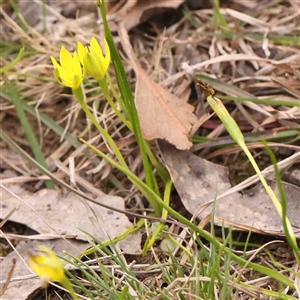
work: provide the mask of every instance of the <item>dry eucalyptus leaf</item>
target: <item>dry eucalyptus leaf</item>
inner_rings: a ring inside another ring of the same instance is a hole
[[[179,149],[189,149],[192,145],[189,137],[193,124],[197,122],[197,118],[193,113],[194,107],[191,105],[183,101],[151,80],[141,68],[137,68],[136,73],[137,79],[135,95],[135,100],[143,135],[146,140],[160,139],[164,139],[174,145]]]
[[[219,195],[231,188],[229,180],[229,173],[227,168],[214,164],[187,151],[180,151],[170,145],[160,142],[160,148],[175,187],[186,209],[193,215],[201,206],[205,209],[198,215],[201,219],[210,214],[212,210],[212,204],[205,208],[203,207],[208,203]],[[242,194],[237,192],[216,201],[214,219],[216,224],[222,226],[223,220],[226,226],[232,224],[237,228],[264,233],[280,235],[284,235],[281,218],[279,216],[271,200],[263,187],[259,187],[251,193]],[[287,200],[287,215],[291,223],[297,237],[300,238],[300,202],[299,200],[300,188],[296,186],[282,182]],[[277,196],[279,194],[275,183],[271,181],[270,185]]]
[[[78,239],[86,241],[87,235],[80,230],[83,230],[101,241],[116,237],[123,233],[128,229],[133,227],[132,223],[128,220],[127,216],[102,207],[93,203],[82,200],[75,195],[69,194],[63,197],[58,191],[45,189],[33,194],[28,192],[17,186],[10,186],[8,189],[18,195],[24,201],[20,201],[2,188],[1,213],[0,218],[4,217],[11,211],[13,207],[20,207],[10,218],[10,221],[21,223],[42,234],[76,234]],[[133,254],[137,254],[141,253],[140,245],[141,233],[135,233],[117,244],[126,253]],[[124,204],[124,200],[120,197],[107,195],[103,195],[98,201],[106,205],[120,209],[125,209]]]
[[[174,1],[166,0],[138,0],[132,1],[132,0],[126,2],[121,8],[116,11],[108,1],[109,9],[109,15],[117,13],[116,14],[121,17],[127,31],[138,25],[145,22],[151,18],[161,14],[172,9],[176,9],[185,1],[181,0]],[[116,30],[116,25],[110,22],[109,27],[112,31]],[[114,6],[120,7],[119,3],[113,3]]]
[[[1,263],[0,282],[1,289],[2,288],[12,267],[12,262],[15,258],[16,263],[8,286],[1,297],[1,300],[9,300],[14,299],[23,300],[28,299],[35,292],[41,288],[42,281],[31,273],[25,264],[26,262],[28,265],[29,252],[33,253],[41,242],[33,241],[28,241],[24,242],[20,242],[15,249],[18,251],[19,255],[14,251],[7,255]],[[74,240],[70,241],[66,241],[62,239],[58,239],[53,241],[43,241],[42,244],[52,250],[58,255],[67,257],[68,256],[62,252],[65,251],[75,256],[77,256],[86,249],[86,243]],[[20,257],[22,257],[24,261],[22,261]]]
[[[140,65],[134,57],[133,50],[130,44],[128,35],[122,24],[119,27],[119,36],[120,34],[122,44],[134,68],[137,79],[135,93],[135,101],[143,136],[146,140],[163,139],[176,146],[176,148],[185,150],[190,148],[192,144],[190,140],[190,135],[193,125],[197,122],[197,118],[193,113],[194,107],[191,105],[180,99],[151,80],[143,70]]]

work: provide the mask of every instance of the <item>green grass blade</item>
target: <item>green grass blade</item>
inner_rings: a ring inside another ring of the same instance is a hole
[[[242,97],[238,97],[226,96],[218,95],[218,98],[226,100],[229,100],[241,102],[251,102],[255,103],[260,104],[275,106],[280,106],[282,105],[292,107],[300,107],[300,102],[298,101],[291,101],[276,99],[262,99],[254,98]]]
[[[213,19],[216,24],[216,22],[217,18],[219,20],[222,28],[222,31],[225,35],[229,33],[228,26],[226,21],[220,10],[220,5],[219,0],[210,0],[211,4],[212,4],[214,13],[214,17]]]
[[[36,158],[37,162],[43,166],[44,168],[48,169],[44,156],[37,139],[36,138],[31,126],[22,107],[20,99],[18,95],[17,87],[12,85],[8,80],[9,79],[6,79],[6,83],[8,95],[10,98],[16,110],[19,120],[24,131],[31,148],[35,158]],[[54,183],[50,180],[45,180],[45,184],[48,189],[54,189]]]
[[[15,60],[8,64],[4,67],[0,68],[0,73],[2,73],[6,72],[17,64],[22,58],[25,50],[24,47],[22,47],[19,52],[18,55]]]

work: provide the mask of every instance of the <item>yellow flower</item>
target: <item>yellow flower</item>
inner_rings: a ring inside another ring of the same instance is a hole
[[[90,46],[84,47],[82,43],[78,42],[78,46],[77,50],[79,59],[85,70],[85,72],[97,80],[102,80],[108,68],[110,61],[110,50],[106,39],[104,39],[105,50],[106,54],[104,58],[101,48],[97,40],[93,36],[91,39]]]
[[[64,86],[70,87],[73,89],[78,89],[80,86],[84,78],[84,74],[81,67],[77,52],[74,52],[73,56],[62,46],[60,53],[60,63],[59,65],[52,55],[51,58],[54,68],[54,76],[57,81]]]
[[[47,285],[48,281],[55,282],[59,282],[70,294],[73,300],[79,300],[75,292],[71,283],[67,277],[64,270],[63,262],[58,258],[54,252],[45,246],[39,244],[38,248],[43,252],[38,255],[34,255],[29,252],[29,263],[31,267],[37,275],[41,276],[44,280],[44,287],[48,286]]]
[[[62,282],[65,278],[66,276],[64,270],[63,262],[58,258],[54,252],[45,246],[41,245],[37,248],[46,253],[41,253],[37,255],[32,255],[34,254],[29,253],[29,263],[31,267],[35,273],[48,281],[57,282]]]

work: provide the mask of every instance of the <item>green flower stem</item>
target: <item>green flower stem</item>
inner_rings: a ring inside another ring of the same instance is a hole
[[[222,32],[225,34],[229,34],[228,26],[226,21],[223,15],[220,11],[220,5],[219,0],[210,0],[211,4],[213,7],[214,14],[213,16],[213,20],[216,24],[217,19],[219,19],[222,28]]]
[[[142,253],[142,254],[144,257],[147,253],[148,249],[150,249],[154,244],[159,234],[163,229],[165,225],[165,223],[161,222],[157,227],[153,233],[150,239],[147,238],[147,242],[146,240]],[[168,180],[165,187],[164,198],[164,202],[168,207],[170,202],[170,197],[172,185],[172,181],[170,180]],[[163,207],[162,213],[162,217],[163,219],[167,219],[168,215],[168,211],[164,208]]]
[[[124,288],[122,290],[121,294],[119,296],[118,300],[124,300],[128,298],[126,298],[128,294],[128,286],[124,286]]]
[[[152,150],[149,144],[149,142],[145,141],[145,150],[151,163],[156,169],[159,175],[164,182],[165,183],[167,183],[170,178],[170,176],[168,172],[164,166],[160,163],[155,155],[154,155]]]
[[[282,218],[284,231],[288,242],[292,248],[298,264],[300,264],[300,250],[297,243],[296,239],[294,238],[294,234],[289,227],[289,224],[287,223],[288,219],[286,216],[287,212],[287,207],[285,194],[283,188],[279,170],[277,165],[277,161],[275,156],[271,149],[270,149],[265,141],[263,141],[263,142],[270,157],[275,170],[275,175],[279,192],[280,194],[281,204],[283,219]]]
[[[61,281],[60,282],[60,283],[62,286],[63,287],[68,291],[71,296],[73,300],[77,300],[79,299],[75,293],[75,292],[71,283],[67,277],[65,276],[63,280]]]
[[[84,140],[80,138],[80,140],[101,157],[105,159],[106,160],[120,171],[125,174],[128,178],[140,191],[143,194],[154,210],[156,216],[161,216],[162,208],[162,206],[156,200],[161,198],[158,195],[155,190],[146,183],[139,179],[136,175],[131,172],[127,166],[125,167],[120,164],[116,162],[112,159]],[[155,196],[157,197],[153,197],[153,194],[157,195]]]
[[[106,12],[105,5],[103,0],[96,0],[100,10],[102,18],[105,34],[106,39],[109,46],[113,64],[120,93],[121,93],[123,102],[123,110],[125,113],[133,128],[133,132],[136,138],[140,151],[144,168],[145,176],[147,185],[159,195],[159,190],[155,175],[154,175],[148,156],[146,152],[146,143],[143,138],[139,121],[138,116],[136,109],[132,92],[126,76],[126,75],[120,56],[116,48],[106,20]],[[156,209],[156,213],[161,211],[161,207],[158,211]]]
[[[119,161],[119,162],[124,168],[128,169],[128,167],[122,155],[114,141],[108,133],[99,123],[96,119],[95,117],[90,111],[85,103],[83,93],[81,88],[77,88],[79,89],[74,89],[72,90],[81,107],[86,114],[87,116],[92,122],[98,130],[101,133],[105,140],[111,148],[111,149],[116,156]]]
[[[117,92],[115,88],[110,75],[109,76],[109,72],[106,72],[106,78],[111,89],[111,91],[114,97],[120,105],[123,112],[124,111],[125,113],[124,103],[122,98]]]
[[[129,177],[130,176],[135,177],[136,181],[140,182],[141,187],[148,191],[153,200],[163,207],[177,220],[190,228],[216,247],[220,248],[223,245],[217,239],[217,238],[208,232],[202,229],[165,204],[158,195],[129,170],[121,166],[114,160],[106,156],[96,148],[84,142],[101,157],[105,159],[119,170]],[[39,164],[36,164],[32,157],[25,152],[0,128],[0,136],[8,145],[14,149],[24,158],[34,165],[41,171],[62,187],[66,188],[70,191],[82,198],[90,202],[105,208],[114,210],[121,213],[125,213],[122,211],[111,207],[102,203],[100,203],[87,195],[73,188],[55,176],[45,168]],[[247,265],[247,267],[277,280],[293,289],[295,289],[294,283],[284,275],[277,271],[248,261],[241,257],[233,253],[231,249],[224,248],[224,252],[231,257],[232,260],[242,265],[242,266]],[[145,218],[150,219],[146,215]]]
[[[103,93],[105,97],[116,114],[119,118],[127,127],[132,133],[132,127],[131,123],[127,120],[125,118],[117,108],[111,97],[110,98],[108,87],[105,78],[102,78],[104,79],[98,81],[99,86],[100,86]]]
[[[280,202],[271,188],[267,183],[260,170],[257,164],[247,146],[245,142],[244,137],[239,127],[236,122],[231,116],[228,112],[226,108],[220,100],[212,95],[210,95],[206,98],[209,104],[221,120],[224,125],[226,129],[234,140],[242,149],[248,158],[259,178],[265,189],[272,201],[279,215],[284,222],[287,232],[286,232],[289,236],[289,240],[292,242],[291,246],[293,249],[297,249],[297,244],[295,235],[291,225],[287,216],[283,212],[282,206]],[[294,252],[294,253],[298,263],[300,264],[300,256],[299,252]]]
[[[151,148],[148,142],[145,141],[145,149],[151,163],[156,169],[159,175],[165,183],[169,180],[170,177],[169,174],[162,164],[158,161]],[[106,78],[111,88],[112,93],[114,97],[120,105],[123,111],[125,111],[124,108],[124,104],[122,99],[117,93],[115,89],[110,76],[108,72],[106,74]],[[112,105],[112,107],[117,114],[120,113],[115,106],[113,102],[110,98],[107,98],[108,102]],[[128,126],[125,122],[125,125],[134,133],[132,126],[129,120],[128,122]],[[106,93],[105,91],[100,84],[100,82],[98,82],[105,96],[106,98]]]
[[[105,80],[106,79],[104,79],[97,82],[100,86],[104,95],[115,112],[119,118],[120,118],[130,131],[134,133],[132,125],[129,121],[124,118],[124,117],[117,108],[114,103],[109,94],[107,84]],[[153,153],[149,145],[150,144],[145,141],[145,149],[148,156],[152,164],[157,170],[159,175],[163,180],[165,182],[167,182],[170,177],[168,172],[167,171],[163,166],[157,159],[155,155]],[[106,76],[108,80],[112,90],[112,92],[114,96],[120,104],[123,110],[124,110],[124,104],[120,97],[117,95],[116,91],[113,86],[110,76],[109,77],[108,72]]]

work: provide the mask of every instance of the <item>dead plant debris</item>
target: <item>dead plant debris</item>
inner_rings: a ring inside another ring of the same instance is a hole
[[[132,90],[150,87],[150,82],[165,95],[175,95],[183,100],[190,116],[194,107],[199,112],[199,102],[191,79],[181,65],[186,62],[193,71],[209,81],[220,95],[241,99],[223,101],[237,120],[252,146],[252,151],[260,160],[260,168],[270,171],[270,162],[257,136],[264,135],[281,163],[287,186],[294,185],[292,190],[299,190],[299,158],[292,161],[288,159],[299,152],[300,118],[299,100],[300,92],[299,16],[300,6],[299,1],[221,1],[220,13],[226,21],[226,26],[221,26],[213,9],[202,1],[168,1],[160,0],[157,8],[142,1],[113,2],[109,6],[110,24],[115,24],[115,30],[121,15],[129,32],[130,41],[142,74],[123,51],[120,35],[114,31],[114,39],[120,51]],[[67,4],[63,1],[50,1],[43,8],[40,1],[19,1],[19,15],[15,14],[8,1],[0,4],[1,29],[1,67],[7,65],[16,54],[21,45],[25,46],[26,54],[8,75],[7,79],[14,84],[20,98],[51,169],[59,178],[91,193],[118,195],[126,199],[125,208],[144,213],[148,208],[142,197],[123,174],[115,170],[105,161],[95,156],[83,146],[78,146],[77,136],[83,137],[106,154],[112,155],[99,133],[89,124],[69,90],[61,87],[53,79],[50,58],[63,46],[70,51],[75,50],[77,40],[86,45],[93,35],[102,41],[103,31],[95,3],[77,1]],[[0,283],[4,285],[2,299],[12,299],[13,295],[18,295],[19,299],[42,299],[45,292],[37,292],[41,284],[34,281],[25,263],[28,250],[36,245],[37,241],[21,242],[17,222],[11,227],[3,227],[1,244],[3,278]],[[223,126],[216,117],[211,117],[198,131],[195,135],[211,139],[197,145],[200,138],[194,138],[193,156],[227,166],[238,164],[236,176],[246,178],[239,185],[248,184],[249,173],[247,164],[243,165],[239,150],[232,146]],[[88,104],[102,124],[115,139],[131,170],[140,178],[144,177],[140,156],[132,133],[123,125],[106,102],[95,82],[91,80],[85,84],[85,92],[88,96]],[[8,189],[13,189],[17,185],[28,195],[42,191],[44,176],[1,141],[1,183]],[[166,283],[159,268],[149,272],[148,267],[160,261],[166,263],[170,261],[157,246],[145,257],[124,255],[125,264],[132,264],[132,270],[144,284],[162,290]],[[293,280],[299,270],[287,243],[278,243],[271,238],[271,245],[254,254],[250,251],[245,254],[262,265],[273,266],[277,262],[294,269],[294,273],[285,274]],[[251,291],[235,285],[234,293],[242,299],[270,299],[260,294],[259,289],[263,287],[274,291],[278,290],[278,283],[248,269],[237,270],[238,266],[231,265],[231,273],[239,272],[240,280],[256,288]],[[31,152],[23,130],[9,97],[4,93],[1,98],[0,118],[3,131],[7,132],[26,152]],[[83,243],[73,240],[72,245],[64,239],[47,240],[47,230],[34,227],[39,238],[45,233],[46,242],[53,248],[66,249],[84,249]],[[191,145],[188,135],[195,116],[193,115],[183,131],[184,141],[178,148],[187,149]],[[294,194],[294,228],[299,237],[299,202]],[[251,230],[251,221],[246,225],[240,221],[226,220],[242,231]],[[150,133],[148,139],[165,138],[176,146],[176,135],[171,138]],[[172,294],[174,286],[183,287],[186,283],[179,280],[167,285],[168,292]],[[255,231],[279,235],[273,226],[264,231],[259,224]],[[155,99],[143,99],[142,116]],[[171,7],[172,23],[166,27],[166,7]],[[265,236],[255,234],[254,243],[267,244]],[[183,271],[189,276],[193,268],[182,259]],[[1,197],[2,219],[7,212],[6,199]],[[204,213],[199,226],[205,227],[210,221]],[[31,227],[24,212],[23,221],[12,219]],[[281,105],[264,104],[269,100],[279,100]],[[187,234],[183,238],[187,245],[194,240]],[[11,241],[15,251],[8,250],[8,243],[3,240]],[[173,235],[180,235],[180,229],[172,227]],[[196,207],[187,205],[187,209],[193,214]],[[211,191],[207,198],[213,199],[215,193]],[[136,269],[134,265],[137,261],[143,266]],[[115,83],[114,73],[111,65],[110,73]],[[5,85],[6,78],[1,77],[1,86]],[[222,218],[216,217],[217,223],[222,225]],[[51,300],[56,297],[51,286]],[[179,187],[178,193],[186,204]],[[227,181],[226,189],[233,191]],[[206,112],[211,113],[210,108],[205,105]],[[204,283],[210,278],[202,277]],[[292,295],[288,287],[285,292]],[[270,251],[275,262],[270,259]]]

